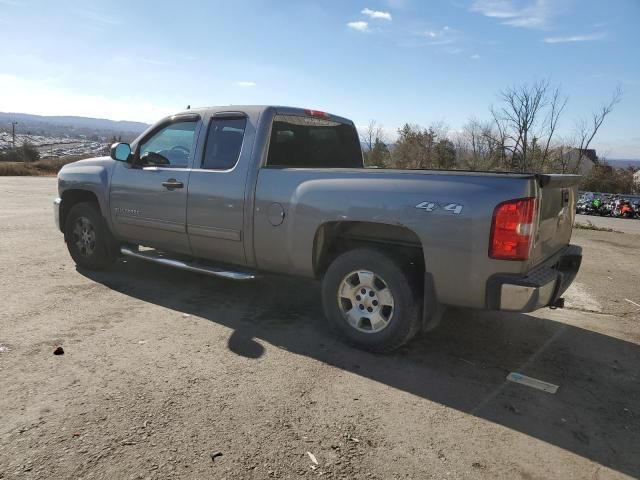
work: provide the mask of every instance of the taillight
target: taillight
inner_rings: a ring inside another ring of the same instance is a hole
[[[306,108],[305,113],[310,116],[320,118],[329,118],[329,114],[326,113],[326,112],[308,109],[307,110]]]
[[[536,198],[524,198],[501,203],[495,208],[492,221],[489,254],[490,258],[506,260],[527,260],[530,253],[534,231],[534,223],[537,205]]]

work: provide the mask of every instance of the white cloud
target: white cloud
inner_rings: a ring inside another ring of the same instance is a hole
[[[257,83],[253,81],[237,81],[236,84],[237,86],[242,87],[253,87],[257,86]]]
[[[593,41],[601,39],[605,36],[603,33],[594,33],[596,34],[575,35],[571,36],[559,37],[548,37],[544,39],[545,43],[553,44],[560,43],[573,43],[578,42]]]
[[[441,45],[450,45],[457,42],[459,37],[459,32],[453,29],[448,26],[444,26],[443,28],[439,29],[432,29],[417,33],[417,35],[425,37],[429,40],[428,45],[436,46]]]
[[[352,29],[363,32],[368,32],[369,30],[369,26],[367,22],[363,21],[354,21],[347,23],[347,26]]]
[[[471,6],[471,11],[476,12],[488,17],[497,18],[511,18],[517,16],[516,10],[510,0],[475,0]]]
[[[516,5],[513,0],[474,0],[470,8],[472,12],[479,13],[487,17],[501,19],[503,24],[516,27],[527,28],[542,28],[546,27],[553,12],[549,0],[536,0],[530,1],[524,5],[520,4]]]
[[[472,54],[470,58],[474,60],[478,60],[482,57],[478,54]]]
[[[361,13],[368,16],[373,19],[380,19],[392,21],[392,17],[390,13],[389,12],[379,11],[372,10],[368,8],[364,8]]]

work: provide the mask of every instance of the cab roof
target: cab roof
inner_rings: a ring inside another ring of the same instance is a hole
[[[224,106],[213,106],[192,108],[183,110],[168,117],[192,113],[196,113],[203,116],[210,115],[221,112],[243,112],[249,115],[258,115],[272,108],[276,114],[311,116],[318,116],[342,123],[353,124],[351,120],[344,117],[313,109],[286,106],[266,105],[228,105]]]

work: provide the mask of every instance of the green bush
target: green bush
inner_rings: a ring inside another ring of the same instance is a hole
[[[4,151],[0,151],[0,161],[11,162],[26,162],[24,163],[35,162],[40,160],[40,154],[38,150],[32,145],[26,142],[20,147],[14,148]]]
[[[617,169],[610,166],[605,163],[597,163],[587,175],[583,177],[580,186],[580,190],[619,194],[630,194],[638,190],[634,182],[634,174],[637,170],[631,167],[624,169]]]
[[[8,149],[10,150],[6,150],[0,151],[0,161],[5,162],[18,162],[19,160],[18,149]]]
[[[21,157],[21,161],[26,162],[35,162],[40,160],[40,154],[37,149],[27,142],[25,142],[19,149],[19,154]]]

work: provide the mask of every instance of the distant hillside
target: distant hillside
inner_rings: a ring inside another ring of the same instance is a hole
[[[615,168],[626,168],[629,166],[640,169],[640,159],[606,159],[606,162],[611,166]]]
[[[72,116],[44,116],[19,113],[10,113],[0,112],[0,129],[6,131],[10,128],[9,122],[18,122],[15,132],[25,134],[36,134],[46,136],[55,136],[64,135],[73,136],[92,136],[109,137],[114,135],[132,139],[146,129],[149,125],[141,122],[125,121],[116,121],[104,119]]]

